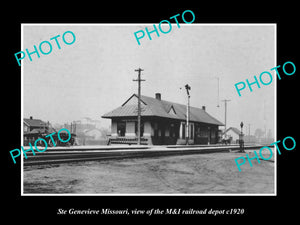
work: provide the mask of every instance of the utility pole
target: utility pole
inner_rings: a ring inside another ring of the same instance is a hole
[[[227,126],[227,102],[231,101],[230,100],[224,99],[225,100],[221,100],[225,102],[225,127],[224,134],[226,132]]]
[[[141,71],[143,71],[144,70],[140,68],[135,70],[137,73],[138,71],[138,79],[133,79],[133,81],[137,81],[138,83],[138,145],[142,144],[141,143],[141,105],[140,101],[141,95],[141,81],[146,81],[142,79],[141,78]]]

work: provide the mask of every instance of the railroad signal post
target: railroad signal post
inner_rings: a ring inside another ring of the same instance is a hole
[[[187,133],[186,138],[186,145],[188,145],[189,137],[190,136],[189,133],[189,116],[190,112],[189,114],[190,108],[190,95],[189,90],[190,92],[191,88],[187,83],[185,86],[187,93],[187,97],[188,97],[187,101],[187,105],[186,120],[186,129]]]

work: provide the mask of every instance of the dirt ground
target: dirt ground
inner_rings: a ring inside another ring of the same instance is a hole
[[[24,194],[59,194],[63,193],[86,194],[274,194],[274,159],[267,161],[261,159],[259,165],[256,159],[252,160],[253,166],[251,168],[248,162],[241,166],[242,171],[239,172],[234,159],[246,154],[231,152],[229,153],[219,153],[192,155],[129,159],[100,161],[93,161],[24,167],[23,177],[24,185]],[[247,151],[250,157],[254,156],[253,151]]]

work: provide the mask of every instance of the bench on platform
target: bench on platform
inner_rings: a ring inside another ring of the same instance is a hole
[[[120,144],[137,145],[138,143],[138,138],[122,138],[118,137],[116,138],[110,138],[107,145],[116,144]],[[141,138],[141,145],[147,145],[148,143],[148,139],[146,138]]]

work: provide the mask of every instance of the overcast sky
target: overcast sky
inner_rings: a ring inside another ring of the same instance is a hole
[[[184,89],[180,90],[186,84],[191,85],[191,105],[197,107],[206,106],[207,112],[224,123],[224,104],[223,99],[229,99],[227,117],[227,127],[238,127],[242,120],[248,133],[248,124],[251,124],[252,135],[256,128],[269,129],[274,133],[274,94],[275,82],[267,86],[253,86],[253,93],[246,88],[239,97],[233,84],[247,79],[254,81],[253,75],[259,76],[262,71],[268,71],[275,66],[275,25],[217,25],[209,24],[201,25],[197,24],[183,25],[179,28],[174,24],[171,32],[167,34],[160,33],[160,38],[154,32],[150,41],[146,35],[141,41],[141,45],[137,44],[133,32],[146,28],[153,29],[153,24],[119,25],[103,25],[75,24],[65,25],[23,24],[23,50],[33,51],[33,45],[39,46],[42,41],[49,41],[52,36],[61,35],[66,31],[72,31],[77,38],[73,45],[67,45],[59,38],[61,49],[58,50],[54,40],[51,41],[53,49],[49,55],[41,55],[40,59],[34,54],[31,62],[26,58],[22,61],[23,73],[23,115],[26,119],[30,116],[54,123],[64,123],[88,117],[99,120],[107,127],[111,120],[101,118],[102,115],[118,107],[128,99],[133,93],[137,93],[137,82],[132,82],[138,76],[134,70],[140,67],[144,70],[141,77],[147,81],[142,82],[142,94],[148,96],[154,96],[156,92],[161,93],[162,99],[184,104],[186,103],[186,93]],[[218,96],[218,76],[220,81],[219,100]]]

